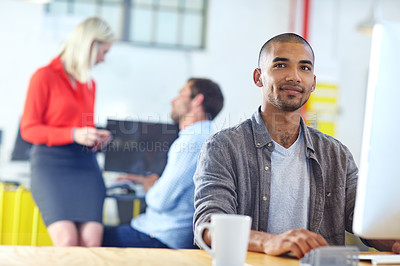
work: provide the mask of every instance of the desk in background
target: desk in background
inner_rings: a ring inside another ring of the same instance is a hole
[[[110,195],[105,198],[104,206],[103,219],[103,225],[112,225],[129,224],[132,218],[137,217],[139,214],[144,212],[146,207],[145,198],[144,196],[126,195]],[[115,209],[110,212],[109,209],[111,208]]]
[[[131,185],[124,185],[119,182],[115,182],[116,178],[124,173],[112,172],[104,172],[103,175],[104,179],[107,189],[107,195],[105,199],[103,213],[103,223],[106,225],[110,225],[129,224],[132,218],[137,216],[141,213],[145,211],[146,206],[145,201],[145,192],[143,186],[141,185],[131,183]]]
[[[0,246],[0,265],[66,265],[70,266],[79,265],[135,265],[139,266],[166,265],[181,266],[179,265],[202,266],[211,266],[211,258],[204,250],[170,249],[155,249],[133,248],[93,248],[71,247],[43,247],[21,246]],[[255,266],[262,265],[286,266],[299,265],[299,260],[291,258],[270,256],[260,253],[248,252],[246,260],[246,264]],[[359,265],[372,265],[361,261]]]

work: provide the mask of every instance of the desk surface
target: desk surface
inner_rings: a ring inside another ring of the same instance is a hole
[[[21,246],[0,246],[0,265],[66,265],[70,266],[77,265],[164,265],[195,265],[204,265],[211,266],[211,258],[204,250],[188,250],[182,249],[178,250],[168,249],[119,248],[93,248],[71,247],[43,247]],[[247,265],[283,265],[288,266],[295,265],[299,265],[299,260],[291,258],[270,256],[261,253],[249,252],[246,259]],[[369,265],[371,264],[363,262],[358,265]]]

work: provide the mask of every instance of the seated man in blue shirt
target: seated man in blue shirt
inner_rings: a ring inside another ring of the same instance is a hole
[[[194,186],[193,179],[200,150],[207,137],[212,133],[212,125],[211,120],[215,118],[223,106],[223,95],[218,85],[211,80],[192,78],[183,87],[176,98],[172,100],[171,118],[179,125],[179,136],[170,147],[167,164],[160,178],[155,174],[148,177],[129,174],[122,177],[137,183],[141,183],[147,191],[145,199],[147,205],[146,212],[131,220],[130,225],[122,225],[114,227],[105,227],[102,246],[125,247],[174,248],[194,248],[192,224],[194,211]]]

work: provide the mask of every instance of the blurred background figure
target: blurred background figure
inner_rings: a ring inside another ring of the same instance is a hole
[[[199,78],[190,78],[172,101],[171,119],[179,125],[179,137],[174,141],[169,150],[167,163],[161,177],[154,173],[149,176],[144,176],[132,174],[123,175],[117,180],[129,180],[137,184],[142,184],[146,193],[145,199],[146,203],[146,211],[137,217],[132,219],[130,223],[118,226],[106,226],[104,231],[103,246],[112,247],[172,248],[196,248],[193,244],[194,185],[193,178],[196,169],[197,161],[201,148],[206,139],[214,132],[212,121],[220,113],[224,103],[224,97],[218,84],[209,79]]]
[[[21,136],[27,141],[34,144],[32,148],[30,160],[31,166],[31,191],[35,201],[39,208],[53,243],[56,246],[100,246],[103,234],[102,217],[102,211],[105,194],[105,187],[101,172],[98,165],[95,152],[111,140],[110,131],[97,129],[94,124],[94,109],[96,86],[90,75],[90,71],[93,66],[104,61],[105,55],[111,47],[114,35],[109,25],[100,18],[92,17],[84,21],[75,28],[70,37],[63,46],[59,55],[46,66],[37,70],[31,78],[21,122]]]

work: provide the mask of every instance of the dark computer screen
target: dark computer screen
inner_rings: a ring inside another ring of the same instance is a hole
[[[26,141],[22,139],[19,127],[18,130],[18,132],[16,137],[13,150],[11,156],[11,160],[14,161],[25,161],[29,160],[30,151],[32,146],[32,144],[27,142]]]
[[[178,136],[179,129],[177,125],[172,124],[143,122],[139,121],[114,120],[108,119],[106,129],[110,130],[113,137],[111,142],[103,151],[105,154],[105,159],[104,170],[131,173],[145,175],[148,173],[155,173],[161,175],[165,167],[167,160],[167,154],[171,144]]]

